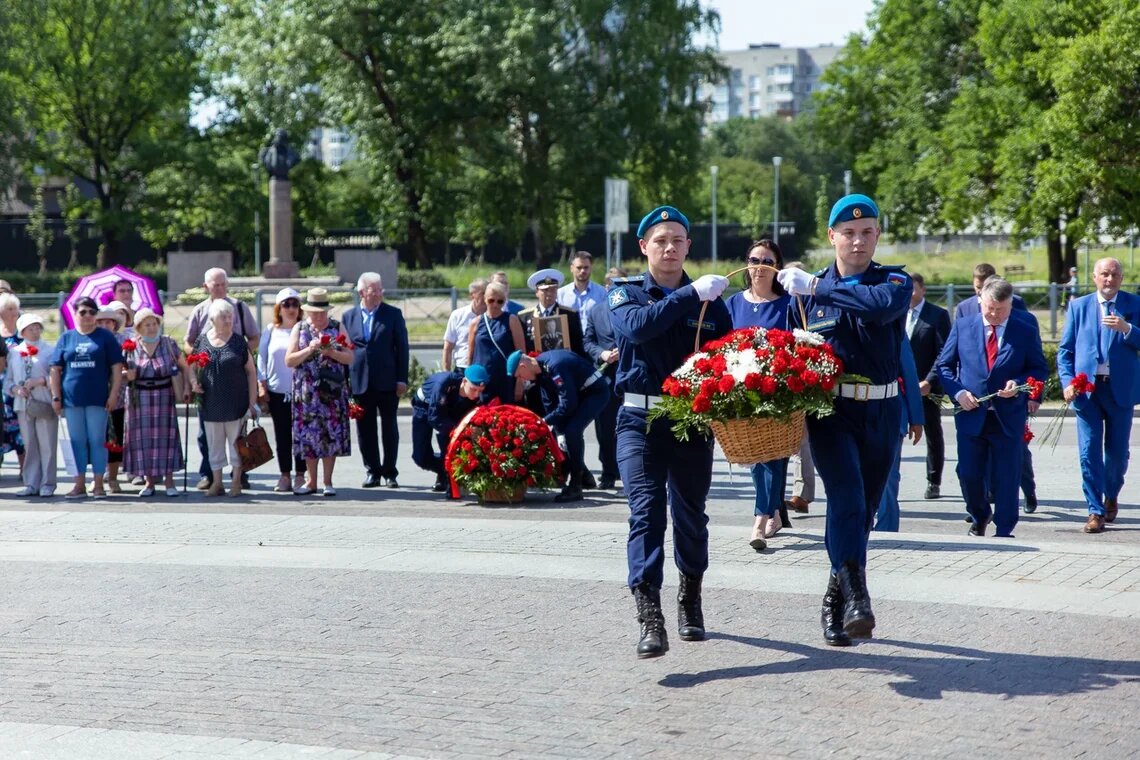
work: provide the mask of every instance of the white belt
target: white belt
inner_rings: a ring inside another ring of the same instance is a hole
[[[416,398],[422,402],[427,403],[427,400],[423,392],[423,388],[422,387],[416,390]]]
[[[586,380],[579,390],[580,393],[584,391],[591,386],[596,382],[603,377],[602,371],[598,370]]]
[[[640,394],[630,393],[624,394],[623,405],[646,410],[652,409],[660,404],[663,399],[659,396],[648,396]]]
[[[898,395],[898,381],[893,382],[883,385],[844,383],[837,386],[837,396],[861,401],[878,400],[892,398]]]

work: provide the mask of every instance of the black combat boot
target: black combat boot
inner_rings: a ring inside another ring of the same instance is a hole
[[[669,650],[664,619],[661,608],[659,589],[652,587],[647,583],[642,583],[632,589],[637,608],[641,639],[637,647],[638,658],[649,658],[661,656]]]
[[[843,618],[843,628],[850,638],[870,638],[875,624],[875,620],[866,586],[865,571],[854,562],[849,561],[838,570],[837,577],[844,601]]]
[[[450,489],[449,481],[446,475],[441,472],[437,474],[437,478],[433,487],[432,491],[441,493]]]
[[[560,503],[574,502],[582,500],[583,496],[582,481],[582,472],[572,470],[569,477],[567,484],[555,498],[554,501]]]
[[[701,605],[701,592],[702,576],[690,576],[680,573],[680,579],[678,595],[678,633],[680,638],[685,641],[700,641],[705,639],[705,634],[703,616]]]
[[[829,579],[829,583],[822,602],[821,621],[825,643],[832,646],[850,646],[851,641],[844,629],[843,624],[844,600],[836,574],[832,573]]]

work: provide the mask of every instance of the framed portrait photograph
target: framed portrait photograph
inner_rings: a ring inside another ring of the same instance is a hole
[[[567,315],[561,314],[543,317],[534,317],[534,339],[536,350],[542,352],[558,349],[570,349],[570,340],[569,321]]]

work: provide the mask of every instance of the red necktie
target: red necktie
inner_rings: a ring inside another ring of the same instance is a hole
[[[986,342],[986,351],[987,369],[992,371],[998,352],[998,341],[996,333],[996,325],[990,325],[991,331]]]

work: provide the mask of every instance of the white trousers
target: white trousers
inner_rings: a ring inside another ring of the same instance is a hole
[[[25,458],[23,470],[23,485],[39,490],[45,486],[56,487],[58,426],[58,418],[38,419],[30,417],[25,411],[18,411],[17,416],[21,434],[25,448]]]
[[[225,468],[228,456],[230,466],[240,468],[241,461],[235,447],[235,442],[244,430],[245,417],[226,422],[204,422],[209,454],[210,468],[214,471],[219,471]]]

